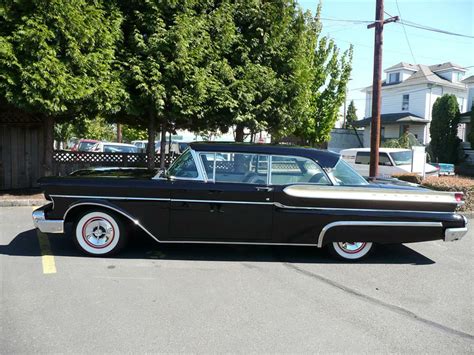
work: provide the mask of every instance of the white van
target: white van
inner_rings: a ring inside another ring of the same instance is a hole
[[[379,176],[384,177],[390,177],[395,174],[415,172],[421,175],[422,171],[413,171],[412,165],[413,157],[413,150],[396,148],[379,148]],[[353,167],[360,174],[365,177],[369,176],[370,148],[352,148],[350,149],[345,149],[340,151],[341,157]],[[439,169],[429,164],[425,163],[425,175],[438,175]]]

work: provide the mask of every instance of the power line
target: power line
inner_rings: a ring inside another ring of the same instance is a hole
[[[433,32],[449,35],[462,37],[474,39],[474,36],[452,32],[436,28],[420,24],[411,21],[405,20],[396,22],[398,23],[407,26]],[[365,20],[343,19],[329,18],[325,18],[319,17],[320,20],[328,21],[345,22],[357,24],[369,24],[378,22],[382,21]]]
[[[415,23],[410,21],[403,20],[399,22],[399,23],[403,25],[428,31],[435,32],[448,35],[470,38],[474,39],[474,36],[451,32],[427,26]]]
[[[417,63],[411,46],[409,40],[406,29],[405,24],[404,26],[402,21],[402,24],[406,40],[414,63]],[[403,20],[403,18],[399,7],[398,0],[395,0],[398,12],[399,15],[401,20]]]

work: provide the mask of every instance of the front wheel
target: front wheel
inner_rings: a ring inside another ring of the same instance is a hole
[[[114,254],[120,250],[124,245],[126,236],[124,227],[122,221],[114,213],[102,211],[89,211],[82,215],[78,218],[74,228],[74,241],[79,250],[87,254],[95,256],[102,256]]]
[[[329,250],[333,256],[335,256],[340,259],[356,261],[361,259],[365,257],[370,253],[373,248],[373,242],[333,242],[328,245]]]

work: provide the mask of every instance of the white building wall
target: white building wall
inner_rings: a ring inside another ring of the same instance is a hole
[[[470,84],[469,87],[468,95],[467,106],[467,110],[465,111],[470,111],[474,103],[474,84]]]

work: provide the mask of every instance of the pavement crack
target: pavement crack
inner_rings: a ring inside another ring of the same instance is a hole
[[[454,329],[444,325],[419,316],[413,312],[399,306],[388,303],[367,295],[322,276],[286,262],[282,262],[284,266],[308,277],[314,278],[331,286],[361,299],[366,302],[376,305],[398,314],[412,319],[447,333],[462,337],[470,340],[474,340],[474,336],[470,334]]]

